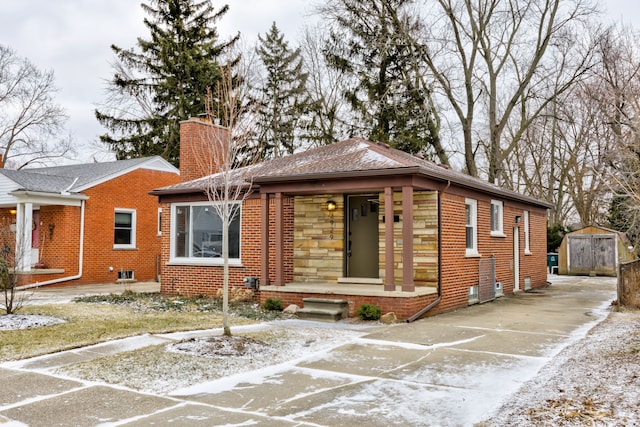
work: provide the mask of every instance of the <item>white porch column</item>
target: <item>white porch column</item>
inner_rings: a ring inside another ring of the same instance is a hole
[[[31,267],[31,247],[33,212],[33,203],[17,203],[16,222],[16,230],[15,265],[15,269],[23,271],[30,271]]]

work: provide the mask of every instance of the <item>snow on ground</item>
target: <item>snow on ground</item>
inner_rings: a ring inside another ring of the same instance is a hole
[[[59,368],[56,372],[61,375],[86,380],[120,385],[148,393],[166,393],[195,384],[211,381],[245,372],[251,372],[275,365],[288,364],[311,354],[318,354],[353,340],[364,332],[344,330],[338,333],[333,329],[324,327],[306,328],[292,327],[284,321],[262,325],[232,328],[233,336],[227,337],[211,330],[205,335],[188,336],[184,333],[162,335],[171,338],[171,343],[145,347]]]
[[[589,331],[581,330],[575,333],[571,344],[558,353],[550,354],[537,374],[518,389],[509,390],[503,405],[487,420],[475,425],[487,427],[508,425],[513,426],[552,425],[556,426],[609,425],[640,426],[640,372],[636,369],[640,364],[640,311],[614,311]],[[368,328],[342,324],[320,328],[303,328],[308,324],[292,320],[283,322],[282,332],[273,333],[268,346],[253,342],[262,330],[272,330],[274,326],[255,325],[236,329],[242,335],[251,338],[235,344],[194,334],[158,335],[175,343],[156,347],[161,350],[142,367],[124,360],[111,365],[119,367],[120,373],[105,371],[103,364],[74,365],[66,374],[95,380],[95,372],[108,377],[103,381],[124,384],[116,375],[128,376],[131,383],[149,392],[178,396],[208,390],[207,381],[215,381],[219,392],[235,387],[237,383],[268,380],[280,371],[296,364],[298,359],[314,353],[319,356],[346,342],[361,341]],[[370,409],[377,407],[383,413],[402,413],[401,419],[424,420],[425,411],[433,410],[431,404],[441,390],[419,383],[424,380],[420,372],[414,372],[421,377],[408,377],[398,380],[375,383],[381,388],[366,384],[357,392],[326,404],[335,406],[336,413],[348,417],[348,412],[363,403]],[[0,316],[0,330],[42,326],[49,322],[60,323],[60,319],[29,315]],[[239,350],[243,347],[252,355],[236,364],[220,365],[220,351],[227,352]],[[265,359],[257,356],[257,352],[269,352],[271,364],[263,366],[253,365],[252,361]],[[385,398],[388,394],[405,396],[404,406],[397,407],[398,401]],[[162,371],[170,373],[176,377],[153,378],[148,376]],[[466,398],[459,389],[461,403]],[[187,353],[192,357],[173,357]],[[493,384],[504,389],[506,384]],[[521,360],[513,360],[516,368]],[[176,365],[177,360],[188,365]],[[407,346],[406,350],[411,351],[414,346]],[[318,375],[319,370],[308,370]],[[391,402],[395,407],[384,407]],[[203,374],[196,378],[193,373]],[[492,390],[485,390],[488,396]],[[383,342],[370,342],[379,345]]]
[[[627,312],[614,312],[604,321],[591,330],[586,337],[567,347],[542,368],[536,377],[524,384],[484,426],[525,425],[575,426],[579,425],[608,426],[613,425],[640,426],[640,373],[637,369],[640,364],[640,311]]]
[[[48,316],[38,315],[29,315],[11,314],[9,315],[0,315],[0,330],[7,330],[24,329],[38,327],[49,326],[57,324],[64,323],[64,320]]]

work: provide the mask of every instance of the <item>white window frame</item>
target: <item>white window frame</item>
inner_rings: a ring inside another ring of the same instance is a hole
[[[504,205],[502,201],[498,200],[491,200],[490,209],[490,222],[491,236],[498,237],[506,237],[503,226],[504,224]]]
[[[530,230],[529,211],[524,210],[523,214],[523,218],[524,238],[524,253],[528,255],[532,254],[531,253],[530,248]]]
[[[187,206],[190,208],[198,206],[206,206],[212,207],[212,202],[207,201],[205,202],[180,202],[171,204],[170,239],[170,255],[169,264],[180,265],[209,265],[214,266],[219,265],[223,265],[224,261],[223,257],[179,257],[175,255],[176,245],[176,235],[177,231],[176,226],[177,211],[178,206]],[[242,210],[241,201],[231,203],[239,205],[237,215],[240,222],[238,234],[239,244],[239,258],[229,258],[229,266],[241,266],[242,250]],[[189,240],[188,245],[191,246],[191,240]],[[190,231],[189,235],[192,236],[194,234]],[[190,221],[191,227],[194,223]]]
[[[465,240],[466,256],[479,256],[478,247],[478,231],[477,220],[478,214],[477,205],[477,200],[473,199],[465,199]],[[472,238],[470,248],[467,241],[467,229],[471,227],[473,231],[471,235],[471,240]],[[470,210],[470,218],[467,218],[466,211],[468,206]]]
[[[115,221],[115,217],[117,213],[130,214],[131,216],[131,236],[130,243],[126,244],[115,244],[115,233],[114,238],[113,249],[136,249],[136,209],[118,208],[114,208],[114,217],[113,221],[114,233],[116,228]]]
[[[157,235],[160,236],[162,235],[162,207],[159,207],[158,209],[157,220]]]

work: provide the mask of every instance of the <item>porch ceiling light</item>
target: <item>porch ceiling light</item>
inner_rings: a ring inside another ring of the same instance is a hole
[[[16,215],[17,211],[16,209],[10,209],[10,214],[12,215]]]
[[[327,210],[331,212],[332,211],[336,210],[337,206],[335,202],[331,200],[330,200],[326,202],[327,208]]]

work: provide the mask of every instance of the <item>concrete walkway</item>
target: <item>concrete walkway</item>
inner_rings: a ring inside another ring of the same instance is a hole
[[[347,344],[288,363],[230,377],[161,395],[144,394],[123,388],[58,377],[51,374],[54,368],[88,358],[170,340],[170,336],[145,336],[29,360],[0,364],[0,381],[8,386],[0,389],[0,425],[59,426],[173,425],[206,426],[229,425],[292,426],[339,426],[363,424],[370,426],[469,426],[482,421],[518,390],[523,383],[534,377],[541,367],[566,346],[585,336],[586,332],[606,317],[608,304],[615,298],[615,278],[583,278],[551,276],[552,286],[540,291],[525,293],[407,324],[373,327]],[[334,325],[314,323],[317,327],[350,328],[349,323]],[[291,322],[289,327],[298,327],[301,322]]]

